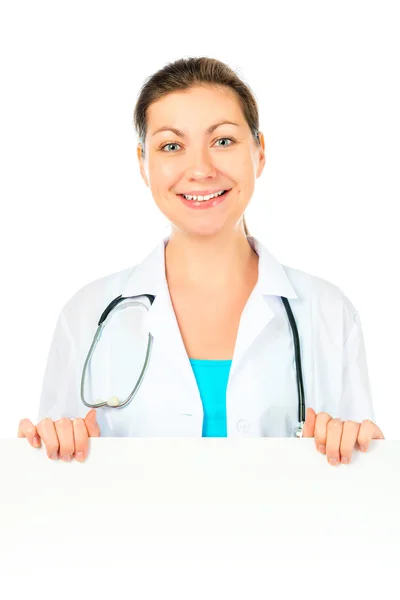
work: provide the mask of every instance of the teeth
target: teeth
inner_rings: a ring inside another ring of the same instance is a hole
[[[199,201],[206,201],[210,199],[221,195],[225,190],[221,190],[220,192],[213,194],[205,196],[200,196],[202,195],[196,196],[182,194],[184,195],[185,199]]]

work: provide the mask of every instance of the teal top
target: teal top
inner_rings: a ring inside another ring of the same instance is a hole
[[[203,407],[204,416],[203,423],[202,437],[227,437],[226,404],[226,391],[232,360],[209,360],[189,359],[198,385]]]

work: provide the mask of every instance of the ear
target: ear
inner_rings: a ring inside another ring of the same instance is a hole
[[[259,163],[257,169],[256,178],[258,178],[262,173],[264,169],[266,161],[265,150],[265,144],[264,137],[262,132],[259,132],[258,135],[260,142],[260,146],[258,147],[259,153]]]
[[[139,143],[137,147],[137,157],[138,157],[140,173],[147,187],[148,186],[149,188],[149,184],[146,172],[144,163],[144,159],[142,155],[142,145]]]

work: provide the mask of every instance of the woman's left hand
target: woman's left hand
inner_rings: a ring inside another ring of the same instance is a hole
[[[331,465],[336,466],[341,463],[346,464],[350,463],[353,450],[357,443],[359,449],[364,452],[367,451],[370,441],[374,439],[385,439],[383,434],[379,427],[370,420],[365,420],[361,423],[350,421],[342,421],[323,412],[316,414],[312,408],[307,408],[306,420],[304,426],[303,433],[303,437],[314,437],[317,450],[323,454],[326,453],[328,461]]]

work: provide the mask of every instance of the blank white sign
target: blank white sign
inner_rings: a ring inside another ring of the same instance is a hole
[[[0,536],[0,585],[7,589],[7,598],[79,598],[116,596],[144,598],[267,598],[272,591],[275,598],[398,597],[400,586],[395,576],[400,564],[400,441],[373,440],[366,455],[355,450],[351,464],[333,467],[315,449],[313,439],[203,439],[91,438],[88,461],[65,463],[48,459],[44,448],[34,450],[24,439],[0,440],[1,487]]]

